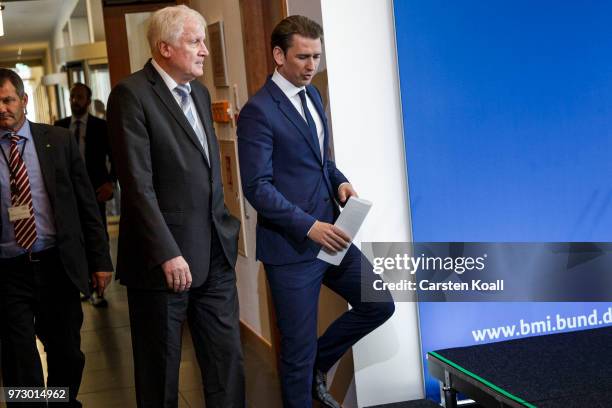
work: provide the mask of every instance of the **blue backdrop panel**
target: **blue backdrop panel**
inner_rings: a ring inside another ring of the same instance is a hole
[[[521,242],[612,241],[612,25],[608,23],[612,10],[612,2],[506,1],[469,1],[395,0],[394,5],[414,241],[516,241]],[[609,304],[438,304],[420,304],[421,331],[423,352],[446,347],[478,343],[473,331],[545,319],[549,317],[588,314],[595,308],[603,314]],[[437,384],[426,375],[428,396],[437,395]]]

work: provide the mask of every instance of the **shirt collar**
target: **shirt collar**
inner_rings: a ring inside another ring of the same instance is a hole
[[[152,65],[162,78],[162,79],[170,91],[174,91],[175,88],[179,85],[152,57],[151,62]],[[187,88],[189,93],[191,92],[191,88],[189,83],[182,85]]]
[[[84,115],[79,118],[78,118],[73,115],[71,117],[71,124],[75,124],[77,121],[77,120],[81,122],[81,124],[87,124],[88,116],[89,118],[89,114],[87,111]]]
[[[26,120],[20,129],[16,132],[15,133],[22,138],[27,140],[30,141],[32,140],[32,135],[29,121],[27,120]],[[5,137],[5,135],[9,132],[4,129],[1,129],[0,136],[4,141]]]
[[[277,85],[286,96],[291,99],[304,89],[305,91],[305,86],[297,87],[280,74],[276,68],[271,78],[273,82]]]

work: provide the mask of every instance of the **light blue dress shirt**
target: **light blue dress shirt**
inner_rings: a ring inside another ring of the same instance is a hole
[[[45,186],[29,122],[25,121],[24,126],[16,133],[22,138],[18,144],[20,154],[23,148],[23,157],[27,170],[33,202],[36,229],[38,238],[31,251],[36,252],[52,247],[55,243],[56,232],[53,213]],[[25,254],[25,250],[17,245],[15,240],[13,223],[9,222],[8,209],[11,205],[10,176],[8,165],[4,157],[0,157],[0,198],[1,219],[0,258],[9,258]],[[0,128],[0,147],[4,152],[7,160],[10,155],[10,138],[6,137],[7,131]]]

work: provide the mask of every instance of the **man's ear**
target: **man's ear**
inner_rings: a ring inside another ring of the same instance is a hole
[[[171,48],[170,44],[169,44],[164,41],[160,41],[158,45],[158,50],[161,56],[165,58],[170,58],[171,54]]]
[[[285,54],[281,48],[277,46],[273,49],[273,57],[275,62],[278,67],[283,66],[285,61]]]

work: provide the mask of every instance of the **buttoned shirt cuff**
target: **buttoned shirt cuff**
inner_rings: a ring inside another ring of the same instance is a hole
[[[315,223],[316,225],[316,219],[315,221],[312,225],[308,231],[306,235],[307,237],[308,239],[310,235],[310,233],[314,227]]]

